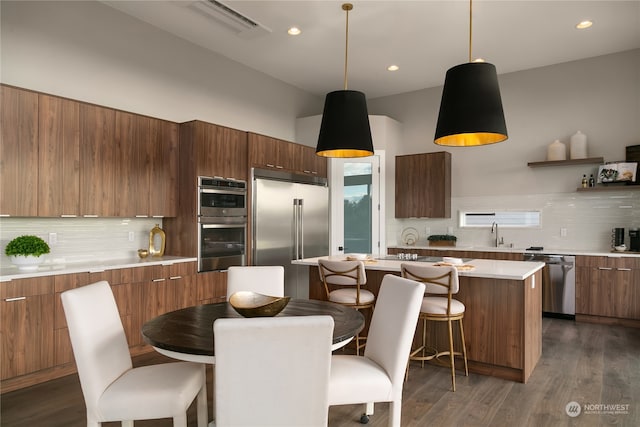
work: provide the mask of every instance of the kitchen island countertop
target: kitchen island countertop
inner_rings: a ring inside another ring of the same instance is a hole
[[[513,261],[480,259],[474,259],[464,263],[476,267],[472,270],[467,271],[463,270],[459,271],[460,276],[514,280],[524,280],[545,266],[544,262]],[[400,265],[403,263],[411,263],[428,264],[430,262],[401,260],[375,259],[365,261],[365,268],[368,270],[378,270],[385,271],[400,272]],[[292,261],[292,264],[312,266],[317,266],[319,259],[340,260],[347,259],[344,255],[318,257]]]

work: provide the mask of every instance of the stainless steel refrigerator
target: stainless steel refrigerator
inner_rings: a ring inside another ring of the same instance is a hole
[[[329,255],[329,194],[326,178],[259,169],[252,169],[252,231],[253,265],[282,265],[285,269],[285,294],[294,298],[308,298],[308,267],[292,265],[291,260]]]

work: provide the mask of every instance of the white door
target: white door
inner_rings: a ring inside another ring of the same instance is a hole
[[[355,253],[380,254],[381,248],[385,248],[385,242],[381,241],[384,235],[384,217],[381,208],[381,200],[384,200],[384,188],[380,168],[382,154],[362,158],[332,158],[329,163],[331,220],[330,254]]]

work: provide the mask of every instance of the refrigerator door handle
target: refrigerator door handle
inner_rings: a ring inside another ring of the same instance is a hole
[[[294,260],[299,260],[299,240],[298,242],[299,237],[298,233],[299,223],[298,224],[299,218],[298,212],[299,210],[298,203],[298,199],[293,198],[293,227],[294,231],[293,236],[294,256]]]
[[[299,199],[299,238],[300,250],[299,249],[300,259],[304,259],[304,203],[304,199]]]

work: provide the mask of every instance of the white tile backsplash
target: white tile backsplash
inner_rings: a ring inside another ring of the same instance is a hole
[[[542,227],[535,229],[500,228],[500,235],[507,245],[512,244],[516,248],[525,248],[531,246],[542,246],[546,249],[555,249],[609,251],[611,244],[611,230],[615,227],[625,227],[625,243],[629,244],[628,229],[632,227],[640,228],[640,190],[620,190],[609,191],[495,196],[469,197],[452,197],[452,219],[393,219],[387,222],[387,234],[388,246],[401,243],[401,233],[407,227],[414,227],[420,232],[420,239],[418,245],[428,245],[426,227],[430,227],[430,234],[446,234],[448,226],[453,226],[454,235],[458,237],[457,246],[493,246],[495,236],[490,233],[490,229],[459,228],[458,211],[517,210],[541,210]],[[561,228],[566,228],[566,236],[561,236]]]
[[[0,245],[1,253],[0,260],[3,265],[9,264],[9,260],[3,252],[9,241],[20,235],[27,234],[37,235],[49,243],[51,251],[45,258],[45,263],[68,263],[88,261],[94,259],[104,260],[128,258],[137,256],[137,248],[149,248],[149,233],[156,223],[162,227],[162,220],[158,218],[137,218],[131,219],[109,218],[0,218]],[[57,244],[50,244],[49,239],[49,233],[56,233]],[[129,232],[133,232],[133,241],[129,241]]]

